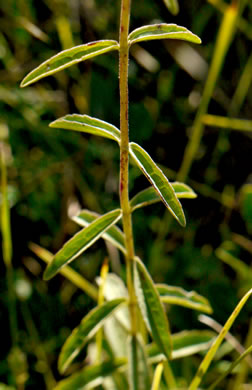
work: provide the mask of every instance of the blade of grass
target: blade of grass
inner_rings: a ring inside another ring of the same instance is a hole
[[[0,154],[1,176],[1,191],[2,199],[1,208],[1,222],[2,244],[2,252],[3,258],[6,268],[7,275],[8,297],[9,305],[8,303],[10,329],[11,335],[11,340],[14,347],[17,344],[18,336],[17,314],[16,309],[16,297],[14,283],[14,272],[12,264],[12,240],[11,233],[10,210],[8,196],[7,177],[7,173],[5,157],[4,144],[0,144]]]
[[[229,109],[230,115],[234,116],[238,115],[245,99],[247,95],[252,82],[252,53],[251,53],[245,66],[241,76],[234,94],[232,98],[231,103]],[[251,40],[252,38],[252,33],[251,35]]]
[[[184,181],[187,177],[194,159],[198,150],[203,133],[204,126],[202,120],[203,115],[207,113],[208,106],[216,85],[217,80],[219,76],[228,50],[232,41],[236,28],[236,23],[239,13],[239,8],[237,2],[233,2],[226,10],[218,33],[217,40],[214,51],[213,58],[209,71],[203,94],[197,114],[194,122],[192,135],[186,147],[183,161],[178,173],[178,181]]]
[[[207,370],[214,357],[214,356],[225,337],[227,333],[237,317],[243,307],[249,298],[252,294],[252,289],[250,289],[244,296],[240,301],[227,321],[224,326],[222,330],[216,339],[203,360],[198,369],[195,376],[192,381],[188,389],[189,390],[196,390],[201,382],[203,377]]]
[[[246,378],[247,378],[250,371],[251,371],[250,368],[249,364],[247,364],[248,359],[252,360],[250,355],[250,357],[248,357],[242,362],[241,367],[236,376],[236,377],[233,382],[233,386],[232,390],[235,390],[240,388],[242,384],[246,382]],[[248,348],[252,345],[252,319],[250,319],[249,330],[246,339],[245,343],[245,347]]]
[[[178,0],[163,0],[164,2],[164,3],[168,9],[173,15],[177,15],[179,12],[179,7]]]
[[[236,270],[237,275],[244,280],[250,280],[252,283],[252,269],[242,261],[234,256],[226,250],[220,247],[216,249],[215,253],[217,257],[225,263],[229,265],[235,272]]]
[[[252,353],[252,344],[244,353],[231,364],[228,370],[227,370],[217,379],[216,380],[207,390],[211,390],[215,389],[218,384],[230,373],[231,373],[236,366],[241,363],[243,359],[245,359],[248,355]]]
[[[220,333],[222,331],[223,327],[216,321],[210,317],[209,317],[205,315],[200,315],[198,319],[199,319],[200,322],[210,327],[216,331],[218,333]],[[235,337],[229,332],[228,331],[225,337],[225,338],[232,347],[240,354],[244,353],[245,349]],[[248,357],[247,361],[251,368],[252,368],[252,359]]]
[[[222,128],[226,128],[231,130],[244,131],[252,132],[252,120],[247,120],[241,119],[231,118],[220,116],[205,114],[207,115],[203,115],[202,120],[203,124],[205,125]],[[251,70],[252,72],[252,67]]]
[[[156,367],[154,374],[154,376],[152,384],[151,390],[158,390],[160,386],[161,379],[163,371],[163,362],[160,362]]]

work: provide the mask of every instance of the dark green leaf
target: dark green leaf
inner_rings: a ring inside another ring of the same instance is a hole
[[[130,203],[132,210],[133,211],[139,208],[161,201],[160,197],[157,193],[155,189],[152,187],[150,187],[140,192],[131,199]],[[197,197],[196,193],[187,185],[183,183],[175,182],[174,183],[170,183],[174,190],[177,197],[178,198],[185,198],[192,199]]]
[[[212,309],[207,299],[193,291],[188,292],[182,288],[173,286],[169,286],[164,284],[157,284],[156,287],[160,296],[162,302],[165,303],[178,305],[186,307],[192,309],[201,311],[207,313],[212,313]]]
[[[125,243],[123,232],[117,226],[113,226],[107,230],[101,237],[106,240],[110,242],[125,254],[126,253],[125,246],[124,241]],[[86,227],[88,226],[100,216],[98,213],[93,212],[89,210],[82,210],[78,215],[72,218],[75,222],[81,226]]]
[[[184,227],[186,223],[185,218],[182,207],[178,199],[172,186],[160,168],[154,162],[146,151],[138,145],[134,143],[130,143],[130,153],[133,158],[144,174],[151,183],[157,192],[163,202],[178,222]]]
[[[150,390],[150,377],[146,354],[143,343],[138,336],[131,336],[129,340],[129,356],[128,360],[129,372],[129,385],[130,390]]]
[[[99,365],[88,366],[83,370],[73,375],[68,378],[63,380],[58,383],[54,390],[83,390],[90,389],[93,384],[93,387],[97,386],[101,384],[103,380],[103,378],[110,375],[123,365],[125,364],[125,359],[116,359],[113,361],[108,362],[104,362]]]
[[[177,15],[179,11],[179,5],[177,0],[163,0],[166,6],[173,15]]]
[[[44,279],[47,280],[51,278],[64,266],[72,261],[82,253],[88,248],[97,240],[101,237],[103,233],[118,221],[121,217],[121,210],[117,209],[110,212],[98,218],[87,227],[83,229],[79,232],[63,246],[61,250],[55,255],[51,263],[47,267],[44,274]]]
[[[136,29],[129,34],[129,46],[137,42],[152,40],[161,39],[175,39],[182,40],[194,43],[201,43],[200,38],[184,27],[179,26],[175,24],[168,24],[160,23],[162,24],[157,24],[144,26]]]
[[[122,303],[126,301],[124,298],[119,298],[112,301],[107,302],[100,306],[96,307],[87,314],[83,319],[78,327],[73,330],[73,331],[66,341],[60,353],[58,366],[61,373],[64,372],[74,359],[79,353],[83,347],[94,335],[101,327],[108,316]]]
[[[170,357],[172,348],[171,339],[168,320],[167,318],[157,290],[147,270],[144,265],[139,258],[135,257],[134,260],[134,281],[135,289],[139,307],[141,311],[144,320],[149,331],[152,335],[153,339],[159,347],[161,352],[168,358]]]
[[[110,51],[119,49],[118,41],[108,40],[101,40],[92,42],[65,50],[57,54],[44,62],[39,66],[28,74],[23,80],[20,87],[25,87],[45,77],[53,74],[72,65]]]
[[[55,128],[59,128],[76,131],[88,133],[107,138],[120,142],[120,133],[119,129],[112,125],[104,121],[85,115],[73,114],[71,115],[67,115],[63,117],[56,120],[50,124],[50,127]]]

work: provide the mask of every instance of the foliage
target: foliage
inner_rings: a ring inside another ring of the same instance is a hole
[[[248,236],[251,232],[251,174],[248,159],[251,149],[249,110],[252,102],[249,87],[251,80],[251,59],[248,55],[252,12],[251,5],[244,0],[227,3],[211,0],[180,4],[180,14],[177,1],[152,1],[132,2],[130,35],[118,41],[117,34],[120,2],[100,1],[73,2],[59,1],[23,2],[1,4],[0,50],[1,64],[0,111],[2,192],[1,205],[3,256],[6,279],[2,278],[3,291],[2,322],[11,342],[2,352],[1,382],[3,388],[34,388],[43,379],[45,388],[69,389],[86,388],[122,389],[205,388],[232,388],[237,389],[250,380],[252,325],[249,319],[250,302],[244,306],[251,294],[250,256],[252,251]],[[219,335],[202,329],[197,321],[197,310],[207,313],[226,325],[221,332],[209,319],[209,324]],[[47,280],[59,272],[64,278],[55,277],[48,285],[41,279],[42,267],[33,254],[50,263],[44,275]],[[27,89],[18,90],[18,83],[31,68],[36,68],[25,77],[21,85],[26,86],[47,76],[55,75]],[[231,344],[229,330],[234,323],[234,335],[246,345],[242,350]],[[130,144],[127,139],[127,74],[129,70],[129,100]],[[105,271],[104,250],[100,237],[104,238],[112,272]],[[60,372],[67,370],[70,377],[62,380],[55,368],[58,354]],[[120,104],[118,98],[117,51],[120,55]],[[117,194],[119,157],[118,145],[121,151],[120,166],[120,208]],[[227,375],[238,363],[242,362],[230,381]],[[199,48],[180,41],[200,43],[200,35],[204,44]],[[126,177],[128,152],[130,156],[129,183]],[[121,29],[127,25],[127,14],[121,16]],[[130,64],[122,59],[130,46]],[[131,214],[135,240],[136,258],[131,233]],[[57,253],[54,257],[42,247],[47,247]],[[147,188],[141,170],[152,186]],[[72,269],[66,264],[78,257]],[[98,274],[97,287],[90,283]],[[180,24],[191,25],[192,33]],[[99,301],[96,309],[90,299]],[[83,228],[78,233],[74,222]],[[125,192],[129,185],[130,200]],[[66,114],[70,111],[88,114]],[[233,323],[242,308],[242,315]],[[7,308],[11,320],[6,320]],[[160,199],[167,208],[166,215]],[[178,24],[167,24],[170,19]]]

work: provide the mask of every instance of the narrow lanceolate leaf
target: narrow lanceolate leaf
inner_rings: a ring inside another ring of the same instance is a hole
[[[104,121],[85,115],[74,114],[70,115],[67,115],[63,117],[56,120],[49,125],[53,128],[58,128],[77,131],[96,135],[111,139],[117,141],[119,144],[120,140],[120,133],[119,129],[112,125]]]
[[[140,338],[141,337],[135,336],[130,336],[129,341],[129,349],[128,347],[129,355],[128,359],[129,375],[129,385],[130,390],[150,390],[150,375],[148,366],[147,359],[143,343]]]
[[[135,289],[139,307],[146,325],[154,340],[160,349],[161,352],[169,359],[171,353],[172,347],[171,338],[168,320],[167,318],[157,290],[149,274],[144,265],[139,258],[135,257],[134,260],[134,281]]]
[[[124,235],[122,231],[116,226],[112,226],[104,233],[103,233],[101,237],[106,240],[110,242],[117,248],[123,252],[124,254],[126,253]],[[74,221],[81,226],[86,227],[88,226],[100,216],[98,213],[93,212],[89,210],[82,210],[78,215],[73,217],[73,221]]]
[[[209,349],[216,337],[216,333],[212,331],[200,330],[193,330],[191,331],[183,331],[172,335],[172,342],[173,346],[172,355],[172,360],[182,358],[193,355],[202,351]],[[147,347],[147,352],[151,363],[155,363],[163,359],[163,354],[160,354],[160,349],[154,342]]]
[[[237,365],[241,363],[242,360],[252,353],[252,345],[244,351],[244,353],[238,357],[224,373],[218,378],[215,381],[207,390],[214,390],[219,383],[230,373],[232,372]]]
[[[165,4],[168,9],[173,15],[177,15],[179,11],[179,5],[177,0],[163,0]]]
[[[113,361],[105,362],[101,363],[103,364],[90,366],[77,373],[72,375],[68,378],[63,380],[58,383],[54,390],[85,390],[93,388],[102,384],[104,378],[112,374],[122,366],[125,364],[125,359],[116,359]]]
[[[20,87],[25,87],[45,77],[53,74],[72,65],[110,51],[119,49],[119,45],[117,41],[111,40],[101,40],[92,42],[65,50],[57,54],[44,62],[39,66],[28,74],[23,80]]]
[[[112,314],[115,309],[121,304],[126,301],[124,298],[119,298],[114,300],[107,302],[95,308],[89,312],[87,316],[86,315],[79,326],[80,327],[75,328],[64,344],[59,357],[58,367],[60,372],[64,372],[73,360],[79,353],[83,347],[94,335],[101,327],[108,316]]]
[[[121,210],[117,209],[110,212],[100,217],[93,222],[87,227],[83,229],[79,232],[63,246],[61,250],[55,255],[51,263],[47,267],[44,274],[44,279],[47,280],[51,278],[64,266],[72,261],[82,253],[88,248],[97,240],[101,237],[103,233],[118,221],[121,217]]]
[[[130,143],[130,148],[129,150],[131,155],[144,174],[151,183],[155,189],[162,201],[172,214],[183,227],[186,225],[186,222],[182,207],[178,199],[172,186],[162,171],[155,163],[147,152],[137,144],[133,143]]]
[[[169,286],[164,284],[157,284],[156,287],[160,296],[162,302],[164,303],[173,304],[186,307],[195,310],[201,311],[207,313],[212,313],[212,309],[207,299],[193,291],[188,292],[182,288],[173,286]]]
[[[130,203],[132,210],[133,211],[139,208],[156,203],[161,201],[160,197],[152,186],[140,192],[131,199]],[[178,198],[184,198],[193,199],[197,197],[196,193],[187,185],[183,183],[175,182],[171,183],[170,183],[174,190],[177,197]]]
[[[204,358],[197,371],[195,376],[192,381],[188,389],[189,390],[196,390],[201,382],[203,377],[206,372],[216,353],[221,344],[232,325],[243,307],[249,298],[252,294],[252,289],[250,289],[243,297],[238,304],[231,315],[228,319],[223,328],[216,339],[213,344]]]
[[[129,40],[129,46],[137,42],[153,40],[162,39],[177,39],[199,44],[201,43],[201,39],[190,31],[184,27],[179,26],[175,24],[170,24],[160,23],[162,24],[157,24],[144,26],[136,29],[130,33],[128,38]]]

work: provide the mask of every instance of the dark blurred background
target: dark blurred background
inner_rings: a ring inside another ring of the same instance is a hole
[[[13,352],[8,319],[8,302],[5,265],[1,260],[0,299],[0,321],[2,338],[0,356],[0,381],[10,385],[15,383],[17,376],[21,377],[18,389],[48,388],[48,363],[57,379],[56,359],[66,336],[94,304],[92,300],[60,275],[49,282],[43,282],[42,275],[45,265],[30,248],[31,241],[54,253],[79,229],[68,217],[82,207],[103,213],[119,206],[118,193],[119,153],[117,145],[105,139],[47,127],[51,121],[68,113],[85,113],[119,126],[118,67],[118,53],[112,52],[68,69],[21,90],[19,85],[24,76],[42,62],[63,49],[98,39],[118,39],[120,0],[9,0],[0,2],[0,137],[8,167],[8,192],[11,209],[14,278],[17,297],[18,349]],[[223,325],[242,296],[252,284],[251,254],[252,250],[252,172],[251,167],[252,145],[251,131],[240,131],[205,125],[203,137],[187,181],[198,194],[197,200],[182,200],[188,226],[184,230],[170,219],[161,203],[136,211],[133,216],[136,251],[146,264],[155,281],[176,285],[195,290],[209,299],[214,311],[212,317]],[[202,46],[196,46],[173,41],[154,41],[133,46],[129,65],[130,139],[141,144],[164,170],[171,181],[175,180],[182,161],[214,51],[216,39],[223,15],[220,10],[228,3],[206,0],[180,1],[180,12],[176,17],[170,14],[161,0],[132,0],[131,29],[155,22],[175,23],[186,27],[202,38]],[[251,61],[252,13],[251,1],[247,2],[227,55],[207,113],[252,121]],[[99,273],[100,267],[108,251],[101,239],[95,246],[73,263],[73,267],[92,282]],[[168,309],[172,331],[204,327],[197,319],[197,313],[175,306]],[[233,327],[233,332],[242,343],[248,331],[252,307],[249,301]],[[130,191],[131,197],[149,185],[136,166],[130,165]],[[234,113],[229,111],[242,76],[247,77],[245,83],[248,88]],[[123,259],[116,253],[109,251],[112,271],[124,274]]]

